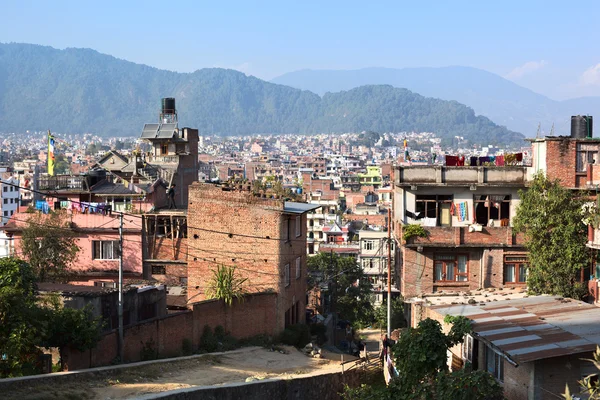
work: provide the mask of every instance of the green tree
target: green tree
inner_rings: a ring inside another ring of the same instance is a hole
[[[333,253],[320,253],[308,259],[309,286],[314,287],[327,282],[332,298],[333,310],[339,313],[341,317],[350,321],[357,326],[369,325],[373,320],[374,314],[373,306],[371,302],[372,286],[354,257],[341,257]]]
[[[217,299],[225,301],[227,305],[231,306],[234,299],[243,300],[243,296],[246,292],[244,285],[248,278],[240,278],[237,273],[234,267],[219,265],[217,268],[212,270],[212,275],[207,284],[205,294],[208,299]]]
[[[43,326],[39,317],[39,310],[36,304],[36,296],[35,273],[29,264],[16,258],[0,258],[0,378],[34,373],[37,356],[39,351],[36,347]]]
[[[55,163],[54,172],[59,175],[62,174],[68,174],[70,171],[70,164],[66,158],[63,154],[58,154],[55,159]]]
[[[448,335],[444,334],[440,323],[431,319],[426,319],[420,322],[417,328],[407,330],[402,333],[399,340],[393,347],[393,353],[395,360],[395,366],[398,371],[398,377],[393,378],[388,388],[383,390],[379,387],[365,386],[358,389],[352,389],[346,388],[343,398],[347,400],[386,400],[390,399],[411,400],[498,400],[503,399],[503,389],[487,371],[477,371],[471,372],[465,369],[450,373],[447,369],[447,360],[446,356],[448,349],[460,342],[465,335],[471,331],[471,323],[466,317],[455,317],[444,320],[453,324]]]
[[[391,329],[394,330],[394,329],[406,327],[406,321],[404,315],[404,304],[403,300],[400,296],[399,298],[392,299],[391,308]],[[375,322],[378,327],[383,328],[387,328],[387,303],[385,300],[380,306],[376,308],[374,313],[375,317]]]
[[[27,224],[23,229],[21,242],[23,255],[32,267],[39,281],[64,281],[72,271],[71,267],[77,256],[79,249],[76,243],[75,233],[69,229],[69,223],[65,213],[57,211],[46,215],[40,214],[31,215],[27,220]]]
[[[528,290],[534,294],[549,294],[580,299],[586,291],[579,281],[581,271],[588,267],[590,256],[589,250],[586,246],[587,239],[586,232],[587,227],[582,221],[583,198],[575,196],[572,191],[561,186],[558,181],[550,181],[541,173],[535,176],[529,189],[520,193],[521,201],[513,222],[515,231],[525,233],[525,245],[529,253]]]
[[[49,303],[49,307],[45,309],[45,321],[47,321],[47,327],[42,344],[45,348],[55,347],[59,349],[61,366],[61,370],[64,370],[65,364],[64,351],[67,347],[71,347],[82,352],[95,347],[101,336],[101,330],[102,326],[101,317],[94,317],[92,308],[89,304],[82,309],[76,309],[64,307],[58,298],[53,298]]]

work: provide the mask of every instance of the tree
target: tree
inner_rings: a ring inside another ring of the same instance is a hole
[[[586,226],[582,221],[583,198],[575,196],[572,191],[562,187],[558,181],[550,181],[542,173],[536,174],[528,191],[520,191],[521,201],[513,222],[515,231],[525,233],[525,245],[529,253],[528,290],[534,294],[549,294],[580,299],[585,293],[584,285],[579,282],[581,271],[588,267],[590,256],[589,250],[586,246]]]
[[[403,299],[400,297],[392,299],[391,308],[391,329],[402,328],[406,326],[406,321],[404,315],[404,304]],[[376,325],[382,328],[387,327],[387,299],[377,308],[376,308],[374,313]]]
[[[28,263],[14,258],[0,258],[0,378],[30,374],[35,372],[35,367],[39,351],[36,347],[40,333],[43,329],[36,304],[36,296],[35,273]]]
[[[208,299],[216,299],[223,300],[228,306],[232,305],[234,299],[243,300],[243,296],[246,292],[244,285],[248,278],[239,278],[234,267],[219,265],[217,268],[212,270],[212,275],[210,279],[207,283],[205,294]]]
[[[38,214],[30,216],[27,221],[27,225],[23,229],[21,242],[23,255],[28,261],[37,276],[38,280],[43,282],[48,280],[57,281],[65,280],[71,272],[71,267],[77,256],[79,249],[76,243],[75,233],[70,229],[66,214],[62,212],[52,212],[48,215]]]
[[[465,369],[450,373],[447,369],[447,350],[463,340],[464,335],[471,331],[471,322],[465,317],[448,317],[445,321],[453,325],[448,335],[444,334],[440,323],[431,319],[426,319],[420,322],[417,328],[407,330],[402,333],[399,340],[393,347],[393,353],[395,360],[395,366],[398,371],[398,377],[393,378],[387,390],[375,387],[362,387],[358,389],[346,389],[343,397],[347,400],[377,400],[390,399],[413,400],[498,400],[503,399],[503,389],[487,371],[477,371],[471,372]]]
[[[63,154],[59,154],[56,156],[55,163],[55,173],[60,175],[61,174],[68,174],[70,171],[70,164],[66,158]]]
[[[45,319],[48,323],[42,343],[45,348],[55,347],[59,349],[61,368],[63,371],[65,366],[64,350],[68,347],[74,348],[82,352],[95,347],[101,336],[101,327],[102,329],[101,317],[94,317],[92,308],[89,304],[82,309],[65,308],[57,297],[52,297],[48,303],[49,307],[45,309]]]
[[[373,321],[374,313],[371,301],[372,287],[361,268],[353,257],[341,257],[333,253],[320,253],[308,259],[309,287],[315,287],[327,282],[332,297],[333,307],[332,311],[338,312],[342,318],[346,319],[359,326],[369,324]]]

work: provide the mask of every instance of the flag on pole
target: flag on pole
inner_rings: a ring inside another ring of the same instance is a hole
[[[47,159],[48,163],[48,175],[53,176],[54,176],[54,172],[55,156],[54,154],[55,140],[53,136],[50,131],[49,129],[48,131],[48,155]]]

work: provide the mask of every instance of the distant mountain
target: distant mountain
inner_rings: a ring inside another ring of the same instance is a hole
[[[535,136],[539,122],[547,133],[555,122],[557,134],[568,134],[570,127],[570,116],[580,114],[592,114],[600,112],[600,98],[584,98],[559,102],[520,86],[495,74],[475,68],[457,66],[438,68],[407,68],[401,69],[379,68],[368,68],[356,70],[302,70],[285,74],[271,81],[320,94],[345,90],[364,85],[387,84],[400,88],[406,88],[424,96],[457,101],[473,108],[476,113],[487,117],[499,124],[523,133],[529,137]]]
[[[45,130],[74,133],[89,132],[110,135],[138,135],[144,123],[157,120],[160,97],[176,97],[181,124],[198,128],[205,134],[299,133],[381,131],[433,131],[448,140],[459,134],[474,143],[489,144],[522,143],[523,135],[496,125],[487,118],[475,115],[473,110],[457,102],[428,98],[407,90],[386,86],[365,86],[320,97],[314,93],[263,81],[235,71],[215,68],[199,70],[193,73],[175,73],[125,61],[87,49],[73,49],[59,50],[48,47],[24,44],[0,44],[0,131]]]

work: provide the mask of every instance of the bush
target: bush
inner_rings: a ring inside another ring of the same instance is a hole
[[[219,325],[214,329],[214,334],[218,341],[222,341],[225,338],[227,334],[223,326]]]
[[[310,327],[310,332],[311,336],[316,336],[317,338],[317,343],[320,347],[321,346],[327,341],[327,337],[326,332],[327,332],[327,328],[324,324],[320,323],[315,323],[317,324],[311,324]]]
[[[182,354],[185,356],[193,354],[193,348],[191,340],[187,338],[184,338],[182,342]]]
[[[213,352],[217,350],[218,346],[218,341],[209,325],[205,325],[200,339],[200,343],[199,350],[203,352]]]
[[[143,347],[141,351],[141,360],[144,361],[154,360],[158,358],[158,351],[155,347],[155,343],[152,337],[149,340],[144,343],[143,342]]]
[[[279,337],[279,341],[283,344],[291,345],[297,347],[303,347],[310,342],[311,338],[310,328],[304,324],[297,324],[285,329],[281,333]]]
[[[423,228],[423,226],[416,224],[409,224],[403,226],[403,240],[407,241],[414,237],[427,237],[428,235],[427,231]]]
[[[247,346],[252,346],[267,347],[272,345],[273,341],[271,337],[265,334],[260,334],[245,338],[239,340],[238,344],[242,347]]]

